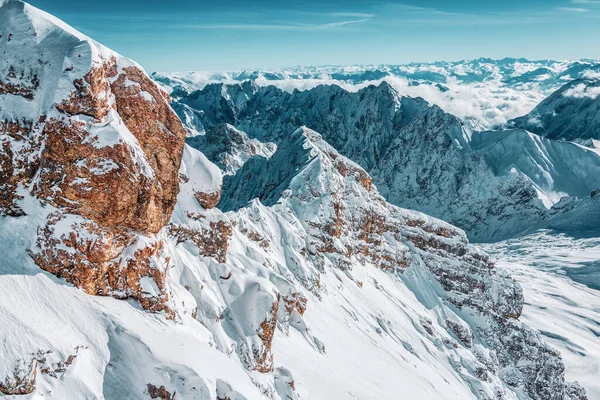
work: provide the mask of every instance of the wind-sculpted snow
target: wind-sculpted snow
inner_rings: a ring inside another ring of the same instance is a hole
[[[511,120],[510,125],[526,129],[552,139],[575,141],[587,144],[591,144],[593,140],[600,139],[600,79],[579,79],[566,84],[543,101],[525,116]]]
[[[308,91],[288,93],[271,86],[261,87],[246,82],[241,85],[211,85],[182,97],[175,103],[196,110],[203,126],[210,131],[219,123],[230,123],[259,141],[278,143],[287,134],[303,124],[321,132],[334,148],[366,169],[373,177],[382,194],[392,203],[421,211],[448,221],[465,229],[473,240],[498,240],[538,225],[548,217],[548,209],[563,196],[585,197],[599,186],[600,163],[598,153],[578,146],[541,139],[524,131],[488,132],[473,135],[458,119],[421,99],[402,96],[385,82],[378,86],[369,86],[355,93],[336,86],[320,86]],[[266,161],[258,161],[255,166],[258,173]],[[243,200],[234,196],[234,201]]]
[[[533,61],[511,58],[496,60],[482,58],[476,60],[452,62],[414,63],[403,65],[374,65],[299,67],[271,70],[243,71],[216,73],[200,72],[178,73],[154,73],[153,78],[170,90],[192,92],[213,83],[235,84],[250,80],[261,86],[272,85],[291,93],[296,89],[303,91],[322,85],[336,85],[355,92],[369,85],[379,85],[383,80],[405,95],[423,98],[447,112],[459,117],[470,126],[479,129],[489,129],[505,125],[508,120],[525,115],[547,96],[570,80],[594,76],[600,74],[600,63],[589,60],[572,62],[562,61]]]

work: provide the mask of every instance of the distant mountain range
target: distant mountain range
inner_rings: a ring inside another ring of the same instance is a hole
[[[403,95],[422,98],[441,107],[445,111],[457,116],[474,129],[493,129],[505,126],[509,120],[526,114],[550,94],[571,80],[600,76],[600,63],[592,60],[568,61],[532,61],[511,58],[500,60],[480,59],[468,61],[452,62],[418,63],[402,65],[299,67],[270,70],[244,71],[221,73],[193,72],[171,73],[155,73],[151,76],[169,91],[176,93],[180,89],[187,93],[199,89],[211,83],[221,83],[232,84],[250,80],[261,86],[272,85],[289,92],[310,89],[322,84],[334,84],[350,91],[356,91],[369,85],[386,81]]]

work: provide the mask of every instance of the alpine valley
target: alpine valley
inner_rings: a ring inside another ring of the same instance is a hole
[[[147,73],[141,66],[94,41],[58,19],[19,0],[0,0],[0,371],[0,396],[12,399],[200,400],[389,399],[579,400],[600,399],[600,149],[600,64],[593,61],[479,60],[400,65],[300,67],[267,71]]]

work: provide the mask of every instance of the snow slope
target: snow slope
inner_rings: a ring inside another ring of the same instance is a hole
[[[552,231],[545,230],[531,235],[484,247],[500,260],[499,267],[512,275],[522,286],[526,300],[522,317],[523,321],[540,330],[547,341],[560,350],[565,361],[567,377],[575,377],[587,388],[589,399],[600,398],[600,385],[597,378],[600,371],[600,346],[598,342],[600,331],[600,279],[598,264],[600,245],[597,237],[579,238]]]
[[[555,204],[564,196],[588,197],[592,192],[600,187],[600,161],[599,152],[573,143],[567,143],[550,140],[523,130],[506,130],[508,131],[480,132],[472,134],[471,145],[473,149],[482,154],[496,175],[506,175],[515,170],[531,180],[540,198],[548,208]]]
[[[416,398],[442,395],[439,388],[448,385],[436,380],[439,374],[446,375],[449,365],[479,397],[498,396],[502,391],[490,376],[489,385],[476,382],[481,378],[477,360],[486,364],[481,358],[484,347],[498,348],[498,333],[516,326],[490,327],[491,321],[481,307],[485,298],[496,291],[510,303],[520,297],[500,275],[486,277],[489,264],[471,264],[469,276],[487,287],[485,295],[470,285],[463,267],[447,256],[453,253],[468,263],[469,255],[461,256],[460,236],[445,230],[453,228],[423,215],[385,204],[360,167],[340,155],[314,131],[302,128],[288,137],[266,163],[248,162],[232,177],[225,178],[223,193],[225,204],[229,202],[227,193],[235,193],[235,199],[259,197],[267,204],[275,204],[269,208],[254,200],[248,208],[239,209],[239,226],[261,234],[260,243],[275,229],[274,239],[282,234],[281,243],[271,250],[286,252],[285,243],[309,242],[307,261],[317,270],[333,271],[320,275],[318,287],[327,286],[317,310],[313,314],[307,310],[305,319],[295,323],[290,315],[290,333],[275,341],[275,349],[281,353],[287,367],[307,377],[300,387],[342,398],[387,398],[400,381],[403,392]],[[422,374],[430,356],[437,358],[449,350],[450,355],[445,368]],[[438,330],[438,323],[450,330],[470,351],[454,354],[455,345]],[[295,225],[298,233],[282,232],[281,222],[273,226],[273,215]],[[413,328],[433,340],[436,349],[414,341]],[[420,241],[420,229],[440,234],[450,239],[428,239],[429,245]],[[398,376],[392,365],[408,365],[417,375],[404,371]],[[310,349],[316,344],[319,349],[323,343],[327,356],[324,360]],[[512,379],[509,366],[500,369],[500,379]],[[460,312],[449,304],[470,304],[468,313]],[[467,395],[448,388],[444,395],[461,398]],[[264,179],[257,182],[244,178],[255,175],[261,169]],[[406,267],[393,266],[396,257],[406,258]],[[310,340],[305,345],[297,345],[290,339],[303,337]],[[295,256],[287,264],[302,266],[303,262]],[[359,386],[353,386],[353,376],[361,376]],[[427,384],[422,381],[424,375],[434,380]],[[269,241],[266,253],[278,241]],[[359,365],[351,361],[357,357],[364,361]],[[497,355],[505,361],[515,356]],[[327,388],[321,379],[326,370]],[[316,371],[309,367],[316,363],[320,366]],[[413,390],[410,382],[421,382]],[[340,324],[348,328],[341,331],[336,330]],[[431,279],[442,286],[428,284]],[[439,302],[439,295],[448,300]],[[371,226],[371,220],[380,221]],[[305,331],[307,322],[311,331]]]

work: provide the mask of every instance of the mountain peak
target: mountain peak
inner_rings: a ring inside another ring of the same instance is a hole
[[[43,216],[34,246],[28,252],[41,268],[65,278],[88,293],[137,298],[148,309],[169,311],[163,286],[165,263],[159,259],[163,242],[153,237],[170,219],[179,189],[178,172],[185,135],[181,122],[169,105],[169,96],[155,84],[137,64],[98,44],[53,17],[19,1],[9,1],[0,6],[0,50],[5,55],[0,62],[0,131],[3,148],[2,163],[8,167],[0,205],[2,215]],[[130,273],[136,269],[139,274],[134,280],[108,272],[111,265],[129,265]],[[159,288],[154,294],[146,295],[140,283],[145,276],[155,281]],[[77,234],[68,234],[64,230],[70,224],[79,228]],[[156,259],[156,267],[149,266],[152,259]],[[146,266],[135,265],[145,259]]]
[[[600,139],[600,78],[579,78],[567,83],[544,100],[528,114],[510,121],[508,125],[525,129],[552,139],[556,139],[585,142],[595,139]]]

